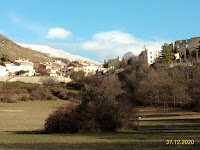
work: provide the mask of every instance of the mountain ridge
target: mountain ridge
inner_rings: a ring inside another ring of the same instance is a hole
[[[52,61],[56,59],[61,59],[64,63],[68,63],[74,61],[85,61],[96,64],[100,64],[99,62],[95,61],[89,59],[78,55],[74,55],[67,52],[63,50],[55,49],[51,47],[42,45],[38,45],[21,43],[17,43],[13,41],[5,36],[1,34],[0,35],[0,56],[1,58],[2,54],[7,54],[11,60],[11,61],[21,58],[28,59],[31,61],[40,61],[38,62]]]
[[[97,64],[101,64],[99,62],[92,60],[89,59],[78,55],[74,55],[70,53],[63,50],[53,48],[49,46],[42,45],[30,44],[20,43],[16,43],[19,45],[23,47],[31,49],[44,54],[45,55],[46,55],[51,58],[66,59],[70,61],[70,62],[75,61],[85,61]]]
[[[36,51],[32,50],[22,47],[14,42],[14,41],[11,40],[5,36],[1,34],[0,35],[0,55],[5,54],[7,54],[13,62],[14,59],[22,58],[29,59],[31,61],[51,61],[52,59]]]

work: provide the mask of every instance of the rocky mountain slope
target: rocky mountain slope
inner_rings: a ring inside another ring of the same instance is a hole
[[[19,45],[23,47],[31,49],[44,54],[45,55],[51,58],[56,58],[61,59],[66,61],[67,59],[69,62],[76,61],[85,61],[97,64],[100,64],[97,62],[84,57],[78,55],[74,55],[69,53],[62,50],[52,48],[52,47],[41,45],[26,44],[22,43],[16,43]]]
[[[0,35],[0,56],[1,58],[2,54],[7,54],[10,58],[12,60],[20,58],[23,58],[28,59],[32,61],[48,61],[52,60],[52,59],[39,52],[26,48],[23,47],[17,44],[11,40],[1,34]]]
[[[52,48],[48,46],[41,45],[37,45],[20,43],[16,43],[1,34],[0,35],[0,56],[1,58],[2,54],[7,54],[10,58],[12,60],[20,58],[30,59],[28,60],[33,61],[41,61],[41,62],[54,60],[56,59],[60,59],[64,62],[67,63],[73,61],[85,61],[97,64],[99,64],[98,62],[94,61],[78,55],[73,55],[69,53],[62,50]]]

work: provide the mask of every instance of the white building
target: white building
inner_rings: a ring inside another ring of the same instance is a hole
[[[7,74],[6,67],[0,65],[0,76],[6,76]]]
[[[4,66],[5,65],[7,70],[9,71],[7,72],[14,73],[18,72],[22,70],[26,72],[28,76],[30,76],[34,75],[35,72],[33,63],[28,60],[24,59],[17,59],[19,60],[15,60],[14,63],[8,62],[4,62]]]
[[[150,50],[146,48],[145,49],[145,50],[141,52],[140,56],[142,56],[145,60],[146,58],[146,60],[148,64],[148,66],[154,63],[155,63],[156,59],[160,57],[160,53],[158,51],[154,50]]]
[[[27,70],[29,71],[25,71],[24,76],[31,76],[35,75],[35,70]]]
[[[88,75],[95,74],[99,67],[100,66],[95,65],[95,64],[81,63],[81,64],[83,67],[83,72],[84,70],[86,77]]]
[[[12,73],[13,73],[17,72],[21,70],[20,68],[21,67],[17,65],[9,62],[4,62],[4,66],[5,65],[7,70]]]
[[[147,59],[148,65],[150,65],[154,63],[159,56],[159,55],[158,51],[151,50],[147,50]]]
[[[84,71],[84,72],[86,76],[89,75],[96,74],[96,71],[100,68],[99,65],[94,64],[85,62],[73,62],[68,65],[70,66],[65,66],[65,67],[61,69],[61,72],[65,74],[65,76],[70,76],[72,72]]]
[[[62,61],[60,60],[54,60],[51,64],[52,66],[60,71],[60,69],[61,69],[67,66],[66,64],[62,63]]]

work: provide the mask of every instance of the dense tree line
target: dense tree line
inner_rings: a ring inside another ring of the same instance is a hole
[[[120,81],[121,81],[129,96],[136,105],[160,106],[181,107],[185,107],[194,109],[198,110],[200,105],[200,85],[199,81],[200,69],[200,64],[198,58],[193,62],[193,66],[184,66],[180,65],[175,67],[170,67],[169,64],[173,63],[173,59],[172,54],[173,50],[170,45],[165,43],[162,47],[162,56],[157,60],[155,64],[148,66],[145,60],[141,59],[131,58],[130,63],[126,66],[124,71],[119,74]]]

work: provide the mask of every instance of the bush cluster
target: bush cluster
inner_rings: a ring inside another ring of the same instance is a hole
[[[55,87],[51,89],[51,92],[52,94],[60,99],[65,100],[69,100],[71,98],[78,98],[80,96],[79,92],[77,92],[73,90],[69,90],[66,88],[61,87],[63,86],[57,86],[59,87]]]
[[[78,101],[71,101],[69,105],[60,108],[56,111],[51,114],[46,120],[45,127],[45,131],[49,133],[67,133],[90,132],[104,132],[122,130],[129,130],[135,128],[134,122],[135,116],[134,109],[131,104],[129,100],[124,96],[125,92],[121,88],[121,84],[117,77],[113,75],[113,76],[103,78],[101,77],[94,76],[89,79],[89,77],[85,82],[84,87],[82,91],[82,98]]]
[[[46,84],[41,85],[29,83],[19,82],[20,81],[14,82],[9,82],[1,83],[0,86],[0,101],[3,102],[10,102],[8,103],[17,102],[27,101],[40,100],[58,100],[56,99],[69,100],[70,98],[74,98],[79,97],[79,93],[75,91],[71,90],[69,90],[64,86],[55,82],[54,86],[51,86],[50,85],[50,80],[49,80],[44,83]],[[53,82],[51,82],[51,85],[52,85]]]

